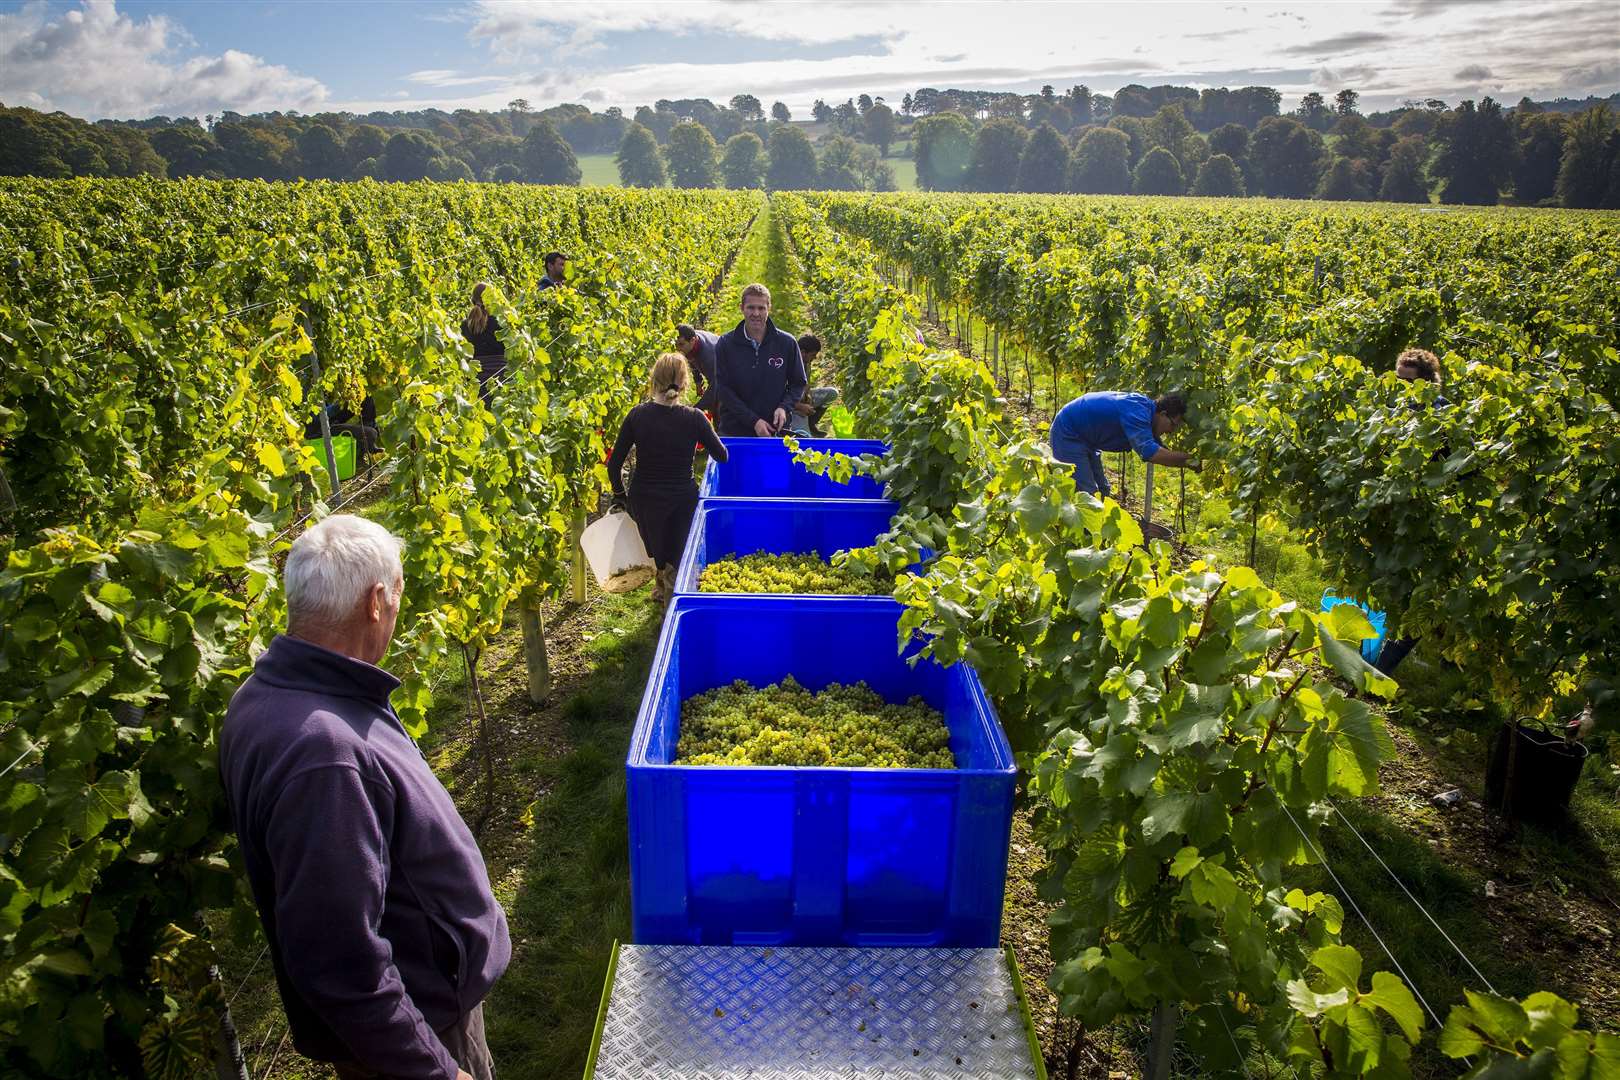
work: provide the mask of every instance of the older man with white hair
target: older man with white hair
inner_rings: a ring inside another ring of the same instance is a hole
[[[426,1080],[491,1080],[494,1071],[484,1036],[482,1000],[509,963],[510,945],[505,915],[493,897],[482,855],[445,789],[401,725],[388,700],[399,681],[379,667],[395,629],[403,583],[399,541],[380,526],[357,516],[334,514],[308,530],[292,545],[285,571],[289,630],[272,641],[232,701],[220,738],[222,778],[296,1048],[308,1057],[336,1064],[339,1077]]]

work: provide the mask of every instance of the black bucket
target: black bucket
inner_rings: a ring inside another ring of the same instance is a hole
[[[1587,746],[1578,742],[1566,742],[1562,736],[1545,728],[1525,726],[1524,720],[1503,724],[1492,743],[1486,775],[1485,804],[1513,818],[1557,824],[1566,817],[1570,800],[1588,754]]]

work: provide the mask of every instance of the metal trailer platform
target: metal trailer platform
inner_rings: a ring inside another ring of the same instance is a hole
[[[952,948],[808,948],[744,946],[616,945],[606,983],[585,1080],[946,1080],[1047,1080],[1012,950]]]

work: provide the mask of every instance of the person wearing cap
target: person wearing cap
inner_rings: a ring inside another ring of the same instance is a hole
[[[551,251],[544,256],[543,264],[545,272],[538,286],[542,292],[565,283],[565,269],[568,259],[567,255],[558,251]]]
[[[743,318],[734,329],[721,337],[716,347],[716,376],[718,385],[719,433],[723,436],[775,437],[787,427],[789,414],[804,395],[807,383],[797,341],[792,335],[777,328],[770,318],[771,296],[764,284],[752,283],[743,288],[741,304]]]
[[[696,408],[713,415],[717,407],[716,364],[716,348],[720,336],[710,331],[698,329],[689,324],[682,323],[676,327],[677,338],[674,349],[686,358],[693,383],[699,396]]]
[[[1133,450],[1146,462],[1200,471],[1200,464],[1189,454],[1163,447],[1158,440],[1178,430],[1186,420],[1186,401],[1180,393],[1165,394],[1155,400],[1144,394],[1106,391],[1085,394],[1064,406],[1053,419],[1050,435],[1052,453],[1056,460],[1073,465],[1076,489],[1107,497],[1112,494],[1103,466],[1101,453]]]

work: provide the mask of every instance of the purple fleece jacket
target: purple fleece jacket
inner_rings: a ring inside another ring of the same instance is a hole
[[[509,963],[510,943],[504,913],[493,897],[482,855],[448,794],[392,710],[388,695],[401,684],[384,670],[287,635],[276,637],[231,702],[219,741],[222,779],[297,1050],[316,1060],[354,1062],[385,1075],[413,1080],[454,1080],[458,1067],[436,1035],[478,1005]]]

